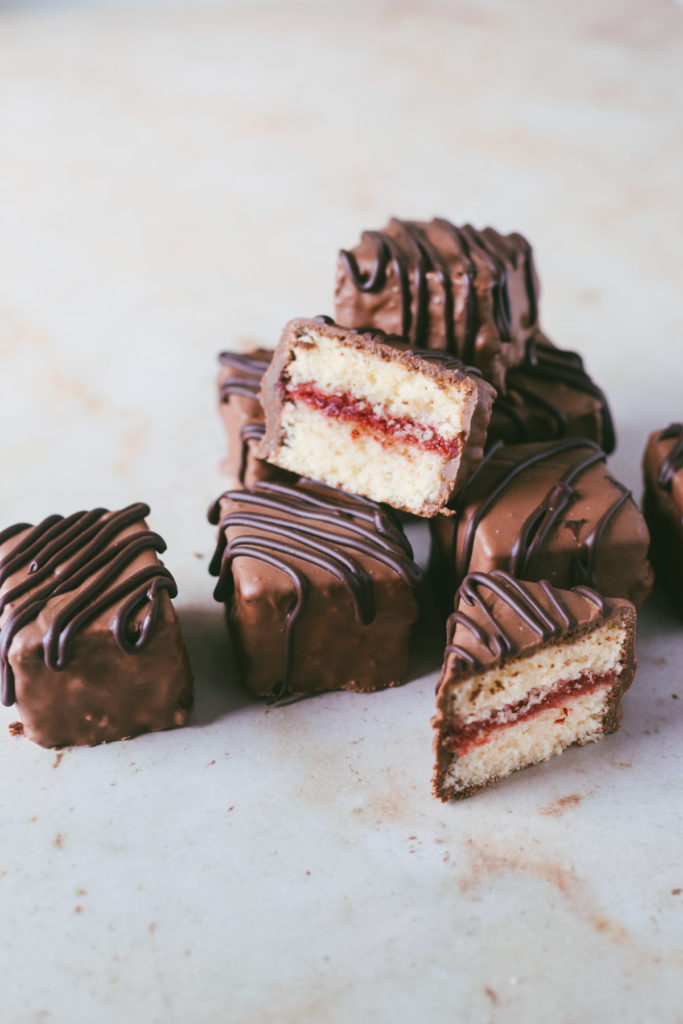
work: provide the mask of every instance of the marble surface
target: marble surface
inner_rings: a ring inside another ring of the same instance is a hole
[[[204,511],[222,485],[218,467],[224,444],[214,406],[214,353],[253,340],[271,345],[289,316],[330,311],[335,251],[390,215],[451,217],[529,234],[543,280],[542,322],[559,345],[578,349],[612,400],[621,445],[611,462],[614,473],[639,492],[639,459],[647,432],[680,417],[682,303],[680,70],[683,57],[683,6],[619,0],[561,2],[169,3],[153,3],[6,3],[0,6],[0,415],[2,524],[82,507],[148,500],[182,591],[178,603],[197,681],[197,707],[189,728],[94,749],[46,751],[8,733],[13,711],[0,714],[0,936],[3,1022],[183,1023],[457,1021],[467,1024],[680,1021],[683,962],[682,630],[657,596],[644,609],[639,630],[640,668],[619,734],[524,773],[467,802],[442,806],[429,795],[434,657],[418,660],[411,685],[372,697],[340,693],[270,711],[248,699],[231,678],[228,643],[205,569],[214,539]]]

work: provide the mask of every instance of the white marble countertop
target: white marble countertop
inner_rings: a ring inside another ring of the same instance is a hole
[[[88,507],[148,500],[181,589],[178,605],[196,676],[197,705],[189,728],[93,749],[46,751],[8,733],[12,709],[0,713],[0,935],[3,1024],[138,1024],[457,1021],[461,1024],[680,1021],[683,968],[683,661],[682,628],[656,596],[640,616],[639,671],[619,734],[510,779],[469,801],[442,806],[429,793],[434,672],[426,663],[409,686],[376,695],[333,694],[268,712],[231,682],[228,641],[205,567],[214,541],[204,510],[219,491],[224,443],[214,405],[215,353],[252,339],[271,345],[289,316],[330,311],[335,251],[390,215],[447,217],[524,231],[533,242],[543,283],[542,322],[557,344],[579,350],[612,401],[620,442],[612,472],[639,492],[639,459],[648,431],[681,417],[682,252],[680,87],[683,58],[683,6],[627,0],[312,3],[16,3],[0,5],[0,524]]]

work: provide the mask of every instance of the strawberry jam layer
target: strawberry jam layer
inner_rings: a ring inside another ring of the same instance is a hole
[[[392,417],[378,414],[370,403],[347,392],[330,394],[321,390],[313,382],[283,388],[283,399],[301,403],[326,415],[355,425],[354,438],[364,433],[369,434],[383,444],[402,443],[412,445],[427,451],[435,451],[447,459],[458,458],[462,448],[462,435],[449,439],[443,437],[431,427],[419,425],[407,417]]]
[[[610,689],[615,685],[617,678],[616,673],[585,673],[574,679],[563,682],[541,697],[537,691],[532,691],[525,698],[495,710],[485,717],[468,723],[456,724],[446,733],[442,740],[442,745],[450,752],[463,756],[473,749],[486,743],[495,732],[528,719],[547,709],[558,708],[557,725],[565,721],[569,710],[566,706],[574,697],[591,693],[601,689]]]

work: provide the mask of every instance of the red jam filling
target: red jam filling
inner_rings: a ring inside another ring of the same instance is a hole
[[[435,451],[447,459],[458,458],[462,448],[462,436],[450,439],[444,438],[430,427],[421,427],[409,418],[394,417],[378,415],[367,401],[358,398],[347,392],[329,394],[316,387],[312,382],[294,386],[284,387],[283,394],[284,399],[299,402],[322,412],[326,415],[347,422],[352,422],[357,426],[352,435],[355,439],[363,433],[373,435],[381,444],[403,443],[415,446],[424,450]]]
[[[564,722],[570,709],[564,706],[572,697],[593,692],[601,688],[611,688],[616,682],[616,673],[595,674],[588,672],[572,680],[561,683],[540,700],[534,700],[533,692],[520,700],[493,711],[485,717],[469,723],[454,724],[443,737],[442,744],[447,751],[463,756],[473,749],[486,743],[493,733],[524,720],[529,719],[543,710],[558,708],[557,724]]]

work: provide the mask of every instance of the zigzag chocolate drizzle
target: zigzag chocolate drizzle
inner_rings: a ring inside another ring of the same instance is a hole
[[[406,245],[401,245],[386,231],[366,231],[361,238],[371,242],[375,251],[369,271],[362,272],[353,251],[341,250],[340,259],[351,282],[361,292],[380,292],[386,285],[387,269],[391,264],[399,290],[401,302],[401,333],[416,348],[425,348],[427,340],[430,314],[427,273],[434,273],[442,288],[445,347],[450,351],[456,351],[454,324],[455,299],[448,260],[430,240],[419,224],[394,218],[389,225],[403,236]],[[466,361],[473,361],[478,323],[475,288],[476,265],[472,257],[473,251],[488,266],[493,277],[492,293],[494,322],[502,341],[509,341],[511,332],[510,302],[507,281],[506,258],[516,266],[519,252],[493,229],[478,231],[470,225],[459,228],[442,218],[436,218],[432,223],[449,235],[463,262],[462,280],[466,296],[464,337],[461,356]],[[529,305],[529,323],[536,322],[538,286],[530,244],[519,235],[513,235],[524,242],[525,282]]]
[[[219,386],[219,396],[222,403],[229,401],[231,395],[238,395],[258,400],[262,378],[271,360],[271,356],[258,356],[226,351],[219,354],[218,359],[219,363],[237,370],[238,374],[220,381]]]
[[[602,447],[606,454],[613,452],[616,445],[614,425],[608,403],[603,391],[594,383],[585,371],[581,357],[575,353],[557,349],[535,338],[530,338],[527,343],[525,359],[520,365],[508,371],[506,382],[509,389],[518,393],[528,403],[544,409],[556,423],[555,439],[564,437],[568,421],[562,410],[545,396],[540,396],[525,386],[525,378],[564,384],[573,390],[587,394],[597,399],[601,407],[602,431]],[[518,426],[517,441],[522,442],[530,440],[525,423],[508,400],[501,396],[496,400],[495,409],[508,415]]]
[[[364,554],[388,566],[413,587],[421,581],[421,573],[413,560],[409,542],[389,513],[376,503],[317,485],[323,493],[311,493],[302,488],[281,484],[261,482],[248,490],[229,491],[222,495],[248,507],[228,514],[220,521],[218,543],[208,571],[219,579],[213,594],[217,601],[230,602],[233,593],[232,562],[238,557],[250,557],[266,562],[288,575],[294,584],[294,599],[286,614],[282,680],[273,697],[278,700],[288,693],[295,625],[305,606],[309,590],[309,583],[304,571],[292,564],[294,559],[323,569],[345,584],[352,596],[356,618],[363,625],[371,624],[375,615],[372,581],[365,569],[353,556],[354,551]],[[217,525],[220,513],[220,497],[209,511],[209,521]],[[232,526],[248,528],[249,532],[228,540],[226,530]],[[268,514],[272,512],[290,514],[292,519]],[[326,525],[337,528],[328,531]]]
[[[487,574],[475,572],[467,575],[460,586],[458,610],[449,617],[447,652],[456,655],[456,668],[462,667],[476,672],[491,666],[478,659],[466,646],[454,644],[453,640],[457,624],[466,628],[474,638],[490,655],[493,662],[516,655],[520,649],[518,641],[492,614],[491,607],[483,593],[487,591],[503,601],[519,620],[537,634],[539,643],[544,643],[576,628],[578,624],[559,594],[545,580],[539,583],[550,606],[546,608],[534,597],[527,585],[505,572],[497,570]],[[603,616],[607,614],[611,604],[593,590],[580,586],[572,589],[595,604]],[[478,624],[463,610],[464,606],[477,607],[485,618],[487,629]]]
[[[563,513],[576,497],[575,483],[589,468],[605,459],[605,452],[595,443],[587,440],[570,438],[546,445],[521,459],[505,472],[475,509],[466,526],[460,557],[457,558],[459,520],[473,486],[494,455],[503,447],[500,443],[492,447],[457,499],[456,515],[453,525],[451,560],[455,576],[451,582],[457,585],[463,578],[469,567],[478,527],[488,513],[501,500],[512,484],[530,468],[538,463],[547,461],[564,452],[585,449],[587,453],[567,469],[528,516],[512,544],[507,569],[512,576],[523,579],[532,576],[530,564],[549,538]],[[621,494],[598,520],[582,547],[572,560],[571,585],[584,585],[595,586],[595,570],[602,541],[610,523],[619,510],[632,497],[629,490],[613,480],[613,484]]]
[[[386,232],[376,231],[365,231],[362,235],[363,240],[368,239],[374,247],[374,261],[367,275],[360,270],[354,253],[346,250],[340,250],[340,257],[348,275],[356,288],[362,292],[379,292],[385,287],[387,266],[392,265],[401,296],[401,336],[409,338],[411,326],[411,306],[410,287],[405,259],[401,249]]]
[[[150,509],[146,504],[136,503],[112,515],[102,508],[76,513],[68,517],[51,516],[35,527],[22,524],[0,534],[0,544],[22,531],[27,531],[0,561],[0,587],[11,576],[25,569],[26,576],[0,595],[0,617],[11,604],[11,610],[0,630],[0,678],[2,703],[10,707],[15,701],[14,679],[9,660],[11,645],[18,632],[38,617],[51,599],[66,594],[74,594],[55,616],[43,639],[44,662],[52,671],[63,671],[68,665],[74,636],[108,608],[118,605],[111,628],[119,648],[131,654],[143,649],[150,640],[158,615],[157,592],[167,590],[173,598],[178,591],[170,571],[160,565],[146,567],[116,584],[117,579],[141,552],[150,549],[162,553],[167,546],[160,536],[144,529],[116,541],[117,534],[148,516]],[[139,613],[147,605],[147,611],[141,623],[135,623]]]
[[[673,423],[659,435],[658,441],[668,440],[675,438],[676,442],[662,462],[658,476],[658,486],[665,490],[671,490],[674,475],[683,468],[683,423]]]

